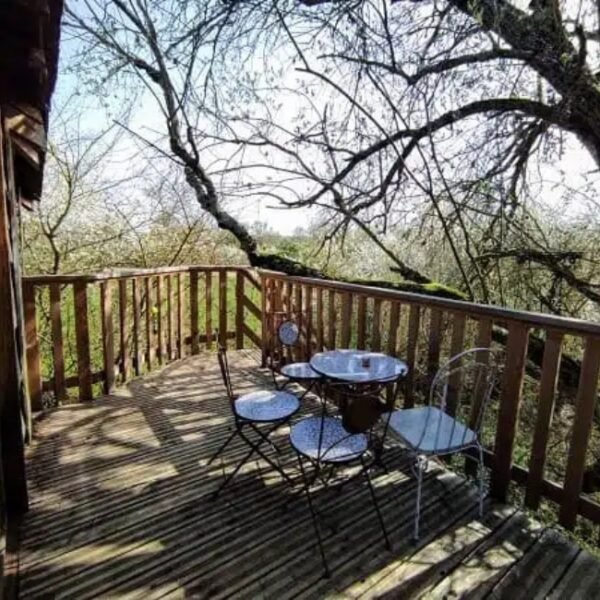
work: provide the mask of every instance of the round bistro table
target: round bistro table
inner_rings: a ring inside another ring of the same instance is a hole
[[[360,350],[339,349],[315,354],[310,361],[310,366],[316,371],[325,377],[339,381],[351,383],[383,383],[396,380],[408,374],[408,365],[403,361],[383,353]]]

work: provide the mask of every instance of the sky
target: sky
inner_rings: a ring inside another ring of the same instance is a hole
[[[78,45],[63,36],[56,87],[52,101],[53,108],[50,114],[50,139],[64,129],[65,113],[72,119],[76,115],[78,128],[83,132],[97,133],[121,122],[119,114],[119,97],[115,102],[110,99],[101,99],[89,90],[82,80],[78,73],[69,68],[74,52],[78,50]],[[271,229],[283,235],[292,235],[300,229],[305,229],[309,227],[315,212],[304,209],[275,208],[277,202],[273,198],[262,200],[254,197],[248,201],[236,199],[225,204],[227,210],[247,226],[257,223],[264,223]],[[107,169],[115,179],[124,178],[133,171],[143,169],[148,155],[148,150],[143,141],[125,131],[119,138],[119,142],[108,158],[110,165]],[[134,114],[127,123],[127,127],[141,137],[151,140],[159,140],[165,128],[163,118],[153,97],[147,91],[136,101]],[[142,200],[144,181],[142,177],[132,188],[128,189],[128,194],[138,194]],[[252,177],[260,177],[260,170],[254,170]],[[265,170],[264,177],[269,176]]]
[[[60,117],[60,107],[70,100],[69,112],[79,112],[80,127],[84,130],[100,131],[114,123],[114,116],[119,113],[118,100],[108,102],[108,108],[102,106],[102,100],[91,93],[83,83],[79,74],[68,69],[73,54],[78,48],[76,43],[63,37],[59,73],[53,104],[56,110],[51,113],[50,137],[52,137],[53,121]],[[562,189],[554,185],[561,177],[561,172],[567,173],[567,184],[576,189],[584,188],[587,175],[596,168],[588,152],[573,139],[562,153],[559,161],[542,169],[541,176],[545,183],[538,185],[537,194],[562,217],[587,213],[582,204],[574,202],[567,206],[563,206]],[[251,225],[258,221],[267,224],[269,228],[285,235],[290,235],[300,228],[310,228],[315,211],[274,208],[275,199],[260,200],[253,198],[248,200],[238,199],[226,204],[226,208],[237,218],[247,225]],[[129,128],[144,138],[158,139],[158,132],[164,132],[163,120],[156,102],[147,92],[137,101],[135,113],[128,123]],[[116,179],[123,177],[144,165],[145,159],[142,155],[143,142],[128,134],[121,136],[120,141],[110,160],[110,169]],[[278,116],[285,122],[293,122],[295,103],[281,100],[280,104],[284,107]],[[132,197],[138,195],[138,201],[143,203],[144,183],[143,177],[128,192]],[[254,179],[261,176],[261,170],[252,173]],[[292,75],[288,75],[290,88],[294,85]],[[265,169],[264,178],[269,175]]]

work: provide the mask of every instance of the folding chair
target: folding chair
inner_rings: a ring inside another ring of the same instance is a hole
[[[257,454],[282,476],[286,480],[292,485],[292,481],[279,464],[280,449],[271,441],[270,436],[277,429],[287,423],[300,407],[300,400],[293,394],[279,390],[263,390],[252,392],[238,396],[233,392],[226,348],[218,341],[218,359],[222,376],[234,421],[234,430],[210,459],[208,464],[212,463],[225,449],[237,435],[249,446],[249,450],[235,468],[226,478],[216,491],[214,497],[218,495],[236,475],[244,464]],[[269,445],[275,451],[277,458],[277,465],[270,457],[265,454],[261,447],[265,444]],[[259,438],[255,442],[246,434],[251,431]],[[214,337],[219,340],[218,331]],[[266,427],[266,431],[261,430],[261,426]]]
[[[334,392],[337,399],[341,417],[328,416],[326,410],[322,410],[320,415],[303,419],[292,426],[290,434],[290,444],[297,454],[306,496],[314,527],[326,578],[330,573],[310,489],[319,480],[327,487],[336,468],[354,463],[359,464],[361,468],[355,476],[364,474],[387,548],[392,549],[368,470],[378,459],[386,437],[393,401],[384,401],[381,396],[381,386],[367,385],[354,385],[327,382],[324,398]],[[313,472],[310,478],[305,465],[305,461],[312,466]],[[383,420],[383,425],[379,434],[376,427]]]
[[[286,362],[284,350],[290,351],[300,345],[300,328],[296,320],[287,317],[286,313],[277,313],[273,316],[282,316],[282,321],[278,324],[276,336],[277,347],[270,349],[268,366],[271,370],[276,388],[283,390],[291,383],[298,383],[306,388],[299,399],[304,398],[322,380],[322,376],[312,368],[309,362]],[[285,378],[284,383],[280,385],[277,379],[278,374]]]

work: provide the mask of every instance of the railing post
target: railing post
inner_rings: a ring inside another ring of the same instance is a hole
[[[77,281],[73,285],[75,312],[75,323],[78,377],[79,385],[79,399],[83,402],[92,400],[93,396],[90,357],[88,318],[87,285],[86,281]]]
[[[157,344],[156,349],[158,362],[161,366],[164,361],[163,328],[163,315],[162,304],[163,300],[162,287],[162,275],[158,274],[156,278],[156,304],[157,308],[156,317]]]
[[[25,335],[27,370],[27,380],[32,410],[38,411],[42,410],[42,391],[41,368],[39,339],[37,329],[37,315],[35,297],[35,285],[24,282],[23,287],[24,317],[25,319]]]
[[[522,387],[525,371],[529,329],[524,323],[510,323],[509,328],[506,355],[506,360],[494,450],[494,463],[492,472],[491,487],[491,494],[500,500],[505,502],[511,476],[512,456],[521,400]]]
[[[50,291],[50,308],[52,339],[52,346],[54,373],[54,390],[56,399],[60,402],[66,398],[64,356],[64,352],[62,330],[61,303],[61,288],[59,283],[54,283],[49,285]]]
[[[341,344],[342,348],[349,348],[351,336],[352,296],[350,293],[344,293],[342,296],[341,321]]]
[[[415,304],[411,304],[409,314],[407,352],[407,360],[408,372],[405,385],[405,397],[404,408],[412,408],[414,404],[415,371],[417,363],[418,338],[419,334],[421,309],[419,305]]]
[[[144,280],[145,306],[145,318],[146,340],[146,357],[148,370],[152,370],[154,359],[154,345],[153,338],[152,315],[153,304],[152,303],[152,286],[150,277],[145,277]]]
[[[121,379],[121,383],[125,383],[129,376],[129,356],[127,322],[127,281],[124,279],[119,279],[119,319],[120,341],[120,351],[121,359],[120,363]]]
[[[261,364],[263,368],[267,365],[268,332],[267,315],[267,297],[268,279],[264,274],[260,273],[261,293],[261,311],[262,315],[261,322]]]
[[[206,271],[205,276],[205,320],[206,342],[207,349],[212,349],[213,337],[214,333],[212,329],[212,275],[211,271]]]
[[[219,273],[219,295],[218,299],[219,317],[219,326],[220,342],[223,346],[227,347],[227,329],[228,325],[227,304],[227,271],[221,270]]]
[[[184,300],[182,274],[179,272],[176,276],[177,286],[177,358],[182,359],[185,355],[185,338],[183,322]]]
[[[114,389],[115,378],[114,337],[114,329],[112,309],[112,281],[101,282],[100,288],[101,293],[102,329],[103,352],[104,368],[105,375],[104,384],[104,390],[105,394],[110,394]]]
[[[575,406],[575,417],[572,430],[566,472],[563,497],[560,510],[559,523],[568,529],[573,529],[575,525],[584,475],[586,454],[594,417],[594,412],[597,396],[598,379],[600,368],[600,338],[588,336],[586,340],[584,355],[581,369]]]
[[[189,300],[190,308],[191,347],[191,352],[193,356],[199,354],[199,325],[198,321],[199,317],[198,278],[198,271],[194,270],[190,270],[190,296]]]
[[[132,292],[133,314],[133,332],[134,354],[135,359],[134,368],[135,375],[140,376],[142,369],[142,364],[140,348],[140,305],[139,282],[138,278],[132,278]]]
[[[237,270],[236,273],[236,349],[243,349],[244,345],[244,301],[243,303],[244,295],[244,279],[241,271]]]
[[[554,409],[555,401],[555,395],[561,357],[561,350],[563,335],[558,332],[548,332],[545,344],[541,375],[536,423],[530,458],[526,488],[525,505],[532,509],[537,509],[540,501],[547,446]]]

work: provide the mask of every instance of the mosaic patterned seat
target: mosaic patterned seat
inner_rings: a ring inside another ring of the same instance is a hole
[[[321,375],[312,368],[308,362],[299,362],[285,365],[280,369],[280,373],[284,376],[292,380],[311,380],[320,379]]]
[[[308,417],[292,426],[290,434],[290,441],[296,451],[311,459],[329,463],[346,462],[359,458],[366,452],[368,444],[365,433],[351,434],[343,427],[341,418],[331,417]],[[321,439],[321,421],[323,422]]]
[[[236,413],[240,418],[257,422],[268,422],[277,421],[288,418],[296,412],[299,408],[299,402],[298,397],[288,392],[272,390],[263,390],[245,394],[237,398],[234,402],[234,408]]]

